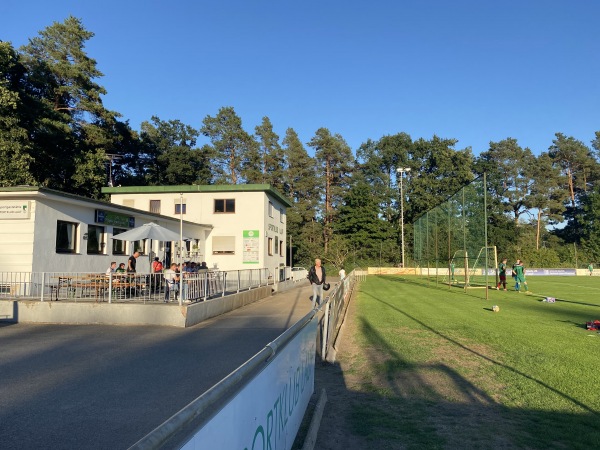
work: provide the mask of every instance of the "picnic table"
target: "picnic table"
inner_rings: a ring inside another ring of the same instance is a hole
[[[104,294],[109,285],[109,280],[107,275],[103,274],[86,274],[80,277],[79,277],[70,285],[76,289],[79,289],[82,297],[87,293],[87,297],[91,297],[93,291],[96,302],[100,299],[104,300]]]

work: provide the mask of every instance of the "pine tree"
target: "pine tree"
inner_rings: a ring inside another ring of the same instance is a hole
[[[327,252],[328,246],[328,242],[332,236],[336,213],[337,209],[341,206],[343,196],[349,186],[348,182],[353,168],[354,159],[350,147],[339,134],[332,135],[328,129],[320,127],[308,145],[315,149],[315,157],[318,169],[324,180],[323,203],[324,204],[322,217],[323,223],[323,231],[324,251]]]

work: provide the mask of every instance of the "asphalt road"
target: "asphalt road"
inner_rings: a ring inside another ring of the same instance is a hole
[[[187,329],[141,326],[0,324],[0,449],[126,449],[234,370],[310,311],[310,286],[302,281],[302,287],[281,293]]]

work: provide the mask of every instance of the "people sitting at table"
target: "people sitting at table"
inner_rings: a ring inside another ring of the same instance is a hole
[[[175,299],[176,301],[179,289],[180,276],[177,272],[177,263],[172,263],[169,269],[166,269],[164,273],[165,289],[165,294],[164,301],[169,303],[170,296],[170,292],[173,291],[175,295]]]
[[[117,265],[116,261],[112,261],[108,269],[106,270],[106,274],[107,276],[115,272],[117,267]]]

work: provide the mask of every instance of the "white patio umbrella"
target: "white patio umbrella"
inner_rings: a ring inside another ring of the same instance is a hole
[[[155,223],[151,222],[113,236],[113,239],[128,241],[136,241],[145,239],[149,239],[161,241],[173,241],[178,242],[181,238],[179,233],[174,232]],[[183,240],[189,240],[189,239],[183,236]]]
[[[156,240],[164,242],[168,242],[170,241],[177,242],[190,240],[190,239],[157,224],[152,222],[150,222],[122,233],[113,236],[113,239],[128,241],[137,241],[145,239]],[[149,264],[152,258],[152,252],[148,252]],[[150,249],[152,246],[150,243]]]

